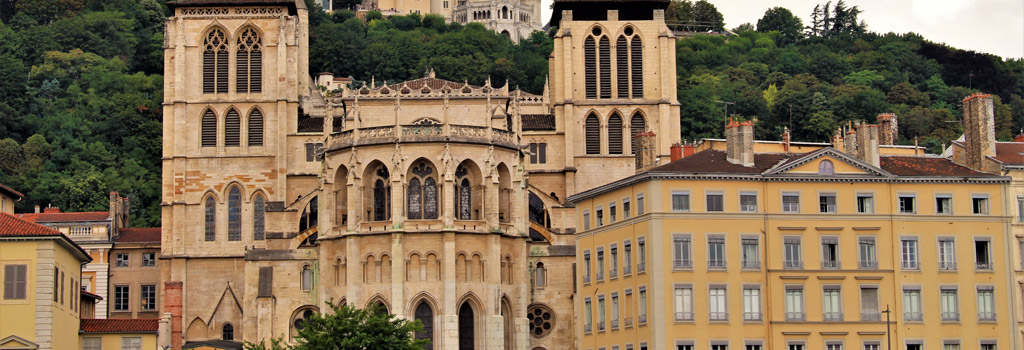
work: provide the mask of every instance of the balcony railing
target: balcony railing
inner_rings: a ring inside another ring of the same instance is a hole
[[[862,312],[861,315],[861,320],[864,321],[879,321],[880,319],[880,313],[877,311],[868,311],[866,312]]]
[[[941,312],[941,320],[944,321],[959,321],[959,313],[957,312]]]
[[[605,329],[605,322],[598,322],[597,325],[597,330],[600,331],[604,331]]]
[[[693,312],[675,312],[675,320],[678,321],[690,321],[694,320],[694,316]]]
[[[979,312],[978,315],[978,320],[981,321],[994,321],[996,320],[996,316],[995,312]]]
[[[408,125],[401,125],[400,135],[397,127],[393,125],[378,126],[344,130],[334,130],[330,137],[329,150],[361,145],[387,143],[404,140],[421,142],[426,141],[445,141],[450,138],[489,144],[495,144],[513,148],[518,141],[514,131],[484,126],[462,125],[450,124],[446,135],[444,125],[438,124],[425,125],[412,124]]]
[[[708,262],[708,268],[711,269],[724,269],[727,262],[723,259],[709,259]]]
[[[992,264],[989,262],[977,262],[976,265],[976,270],[992,270]]]
[[[633,325],[633,318],[631,317],[625,317],[623,320],[625,329],[626,328],[631,328]]]
[[[805,313],[801,312],[786,312],[786,320],[793,321],[802,321],[806,320]]]
[[[940,261],[938,263],[938,269],[941,270],[956,270],[957,266],[956,262]]]
[[[619,325],[619,323],[618,319],[614,319],[610,321],[610,328],[613,330],[618,329]]]
[[[904,319],[907,321],[921,321],[923,316],[921,312],[904,312]]]
[[[599,281],[603,281],[604,279],[604,277],[603,272],[597,272],[596,275],[596,280]]]
[[[584,333],[591,333],[592,331],[592,325],[590,324],[585,324],[584,327]]]
[[[637,264],[637,272],[640,273],[644,272],[645,270],[645,264],[642,262],[641,262]]]
[[[709,320],[712,321],[727,321],[728,319],[728,313],[726,312],[709,312]]]
[[[591,277],[588,275],[584,275],[583,278],[583,283],[590,283],[591,281]]]
[[[612,279],[617,278],[617,268],[613,268],[609,270],[609,278]]]
[[[631,266],[628,264],[623,266],[623,274],[624,276],[628,276],[631,275],[631,270],[632,272]]]
[[[762,319],[762,314],[759,312],[744,312],[743,314],[745,322],[746,321],[761,321]]]
[[[692,261],[688,260],[674,260],[673,263],[673,268],[678,269],[688,269],[692,268]]]
[[[823,315],[823,319],[826,321],[843,321],[843,314],[840,312],[824,312]]]
[[[760,262],[758,261],[743,261],[742,264],[742,268],[745,269],[760,269]]]
[[[801,260],[787,260],[785,261],[784,262],[784,268],[787,269],[802,269],[803,265]]]
[[[902,269],[909,270],[915,270],[919,269],[919,265],[917,261],[903,261],[901,265],[902,265]]]
[[[647,323],[647,316],[646,314],[642,314],[638,316],[638,323],[642,325]]]
[[[877,269],[878,267],[878,262],[876,261],[866,261],[862,260],[860,261],[859,262],[859,268],[862,269]]]
[[[831,261],[822,261],[822,269],[839,269],[841,264],[837,261],[833,260]]]

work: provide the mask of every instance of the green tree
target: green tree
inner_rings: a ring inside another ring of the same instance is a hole
[[[757,22],[757,31],[764,32],[776,31],[780,33],[779,39],[777,42],[778,46],[784,46],[796,43],[801,38],[803,27],[802,20],[798,17],[794,16],[790,10],[782,7],[773,7],[765,12],[764,16]]]
[[[709,26],[713,31],[720,32],[724,31],[725,25],[723,16],[713,4],[705,0],[699,0],[693,4],[693,19],[697,22]]]
[[[293,349],[298,350],[328,349],[345,350],[363,350],[368,349],[391,350],[420,350],[429,342],[424,339],[415,339],[412,334],[423,330],[423,325],[418,321],[405,320],[388,313],[380,306],[362,309],[340,303],[326,302],[331,310],[327,313],[317,313],[305,321],[303,328],[298,331],[297,343]]]
[[[762,93],[763,98],[765,101],[766,106],[770,109],[774,108],[778,100],[779,96],[779,91],[775,84],[770,84]]]

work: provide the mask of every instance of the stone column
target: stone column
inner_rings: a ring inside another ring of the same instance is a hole
[[[488,181],[485,177],[485,191],[484,206],[485,216],[488,228],[493,231],[500,229],[498,217],[499,217],[499,197],[499,176],[497,170],[492,170]]]
[[[441,318],[440,327],[440,331],[434,332],[440,336],[435,339],[438,343],[437,349],[456,349],[458,344],[458,327],[457,308],[456,304],[458,296],[456,294],[456,273],[455,258],[456,252],[454,232],[443,232],[442,270],[442,274],[444,286],[444,295],[440,296],[441,312],[439,312]]]
[[[393,169],[391,175],[391,214],[392,228],[397,229],[401,229],[404,221],[405,198],[404,193],[405,183],[404,178],[404,174],[396,174],[397,171],[402,171],[402,169]]]
[[[406,274],[406,269],[404,248],[402,240],[403,236],[401,232],[392,233],[391,242],[391,259],[392,263],[391,276],[391,295],[392,313],[401,318],[407,318],[407,314],[405,309],[404,286],[404,282]]]
[[[363,271],[362,258],[359,245],[359,241],[357,237],[349,236],[345,238],[346,242],[346,272],[345,297],[348,304],[353,305],[360,305],[361,287],[363,284]]]
[[[358,179],[353,175],[354,169],[349,169],[350,173],[346,184],[347,188],[347,210],[348,220],[346,226],[347,231],[351,232],[356,230],[360,222],[362,221],[360,217],[362,193],[363,187],[358,185]]]
[[[454,228],[455,210],[455,177],[452,169],[446,169],[443,175],[442,197],[443,205],[443,220],[445,228]]]

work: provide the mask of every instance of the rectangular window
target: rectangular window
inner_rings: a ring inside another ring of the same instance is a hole
[[[905,238],[901,240],[901,254],[902,268],[908,270],[915,270],[919,269],[918,262],[918,242],[916,238]]]
[[[708,294],[709,302],[709,321],[728,321],[727,296],[727,292],[725,286],[714,286],[709,288]]]
[[[156,261],[155,254],[156,253],[150,252],[145,252],[147,253],[142,253],[142,266],[145,267],[151,267],[155,266]]]
[[[638,237],[638,253],[637,272],[640,273],[645,272],[646,252],[645,240],[644,237]]]
[[[836,194],[832,193],[823,193],[819,195],[819,213],[836,213]]]
[[[3,298],[6,300],[21,300],[27,298],[27,265],[23,264],[11,264],[9,265],[4,265],[4,293]]]
[[[1024,222],[1024,197],[1017,197],[1018,213],[1018,222]]]
[[[638,315],[638,324],[646,324],[647,316],[647,292],[645,287],[641,286],[638,292],[639,296]]]
[[[601,207],[597,207],[595,211],[596,215],[595,214],[596,220],[596,226],[599,227],[603,226],[603,218],[604,220],[603,214],[603,210]]]
[[[720,192],[710,192],[706,194],[706,212],[720,212],[724,211],[724,195]]]
[[[822,269],[840,269],[838,241],[838,237],[831,236],[829,237],[821,237],[822,253]]]
[[[858,238],[859,267],[862,269],[877,269],[877,260],[876,241],[875,237],[864,236]]]
[[[841,291],[839,286],[826,286],[823,290],[823,319],[826,321],[842,321],[843,319],[842,308]]]
[[[754,286],[748,286],[743,289],[744,319],[744,321],[761,321],[762,317],[761,314],[761,310],[760,287]]]
[[[82,350],[102,350],[102,338],[98,337],[82,337]]]
[[[804,344],[800,343],[792,343],[788,344],[788,350],[804,350]]]
[[[675,350],[692,350],[694,349],[693,344],[677,344]]]
[[[973,214],[980,215],[987,215],[989,211],[988,200],[988,195],[972,195],[972,210]]]
[[[597,258],[597,264],[596,281],[603,281],[604,277],[604,253],[603,248],[599,247],[596,252]]]
[[[861,321],[880,321],[880,312],[878,304],[878,286],[861,286]]]
[[[618,273],[618,252],[616,244],[612,243],[610,247],[610,259],[609,278],[616,278]]]
[[[899,213],[906,214],[912,214],[916,212],[915,203],[915,196],[911,194],[901,194],[898,198],[898,203]]]
[[[583,281],[586,285],[586,283],[590,283],[591,277],[591,259],[589,251],[584,251],[583,258]]]
[[[688,192],[672,192],[672,211],[688,212],[690,209],[690,197]]]
[[[975,246],[976,268],[978,270],[991,270],[992,268],[990,242],[988,238],[980,237],[975,239]]]
[[[944,321],[959,321],[959,314],[957,290],[955,287],[940,287],[940,303],[941,319]]]
[[[622,212],[623,210],[623,219],[627,219],[630,217],[631,213],[631,209],[630,202],[629,198],[624,198],[622,208],[623,206]]]
[[[644,196],[642,193],[637,195],[637,200],[636,198],[637,206],[637,215],[643,215],[644,213],[645,208],[644,203]]]
[[[800,213],[800,208],[799,193],[782,193],[782,211],[785,213]]]
[[[129,267],[129,254],[125,253],[118,253],[115,257],[115,266],[118,267]]]
[[[114,310],[117,311],[129,311],[129,286],[125,285],[119,285],[115,287]]]
[[[611,318],[610,325],[611,329],[617,329],[619,325],[618,326],[619,318],[619,298],[617,292],[613,292],[611,295]]]
[[[745,350],[762,350],[762,345],[760,344],[746,344],[745,346]]]
[[[977,299],[978,321],[996,321],[996,315],[994,301],[994,288],[991,286],[979,286],[977,289]]]
[[[530,159],[530,164],[542,164],[546,163],[546,143],[529,143]]]
[[[151,311],[156,310],[156,285],[142,285],[140,291],[141,289],[141,295],[140,306],[143,311]]]
[[[936,195],[936,214],[943,215],[948,215],[952,214],[952,196],[950,195],[940,194],[942,195]]]
[[[742,267],[746,269],[760,269],[759,254],[759,242],[757,238],[742,238],[741,251],[742,249]]]
[[[980,345],[980,350],[995,350],[997,349],[996,345],[996,341],[990,340],[983,340]]]
[[[843,345],[842,343],[834,342],[829,342],[825,344],[827,345],[826,346],[825,350],[843,350]]]
[[[711,350],[728,350],[728,344],[712,344],[711,346]]]
[[[693,302],[693,292],[691,286],[676,285],[674,289],[675,307],[675,321],[694,321]]]
[[[791,321],[801,321],[805,320],[805,316],[803,304],[804,300],[803,291],[803,286],[787,286],[786,289],[785,299],[786,315],[786,320]]]
[[[598,297],[598,322],[597,327],[598,331],[605,331],[606,314],[605,301],[603,294]]]
[[[616,222],[617,218],[617,208],[615,203],[614,202],[609,204],[609,223],[613,223]]]
[[[915,342],[916,343],[909,343],[909,341],[906,345],[906,350],[923,350],[923,344]]]
[[[903,290],[903,312],[905,321],[921,321],[923,317],[921,309],[921,296],[920,289],[905,287]]]
[[[590,298],[585,298],[584,309],[584,333],[590,333],[592,329],[592,321],[593,323],[592,314],[592,306]]]
[[[142,350],[142,337],[121,337],[121,350]]]
[[[948,237],[938,238],[938,270],[957,270],[955,255],[955,243],[954,238]]]
[[[689,235],[673,235],[673,267],[679,269],[685,269],[692,268],[691,251],[691,241]]]
[[[584,230],[589,230],[590,228],[590,216],[589,212],[584,211],[582,215],[583,227]]]
[[[631,275],[632,265],[632,250],[630,241],[624,241],[623,248],[624,248],[623,252],[624,254],[623,275],[627,276]]]
[[[857,195],[857,209],[858,213],[865,213],[867,214],[874,213],[873,198],[873,194],[866,194],[862,193]]]
[[[757,193],[753,192],[740,192],[740,212],[757,212],[757,201],[758,203]]]
[[[784,237],[784,249],[785,253],[784,268],[789,269],[802,269],[801,244],[801,237]]]
[[[867,342],[863,344],[863,350],[880,350],[880,343],[874,342]]]
[[[960,344],[959,341],[945,341],[943,344],[943,350],[961,350]]]
[[[708,268],[722,269],[726,267],[725,244],[725,236],[708,236]]]

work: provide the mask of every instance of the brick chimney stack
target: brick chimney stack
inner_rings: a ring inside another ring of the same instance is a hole
[[[879,126],[874,124],[863,124],[858,127],[856,136],[857,142],[857,158],[876,167],[880,166],[879,147]]]
[[[789,153],[790,151],[791,134],[789,128],[785,126],[782,136],[782,140],[783,144],[784,152]]]
[[[848,124],[847,129],[848,127],[845,137],[843,138],[844,146],[844,152],[850,155],[857,157],[858,153],[857,147],[858,145],[856,128],[860,128],[860,122],[855,122],[855,124],[853,125]]]
[[[734,164],[738,164],[746,167],[750,167],[754,166],[753,138],[754,138],[753,128],[754,122],[750,121],[739,122],[732,121],[726,126],[727,148],[727,161]]]
[[[989,94],[976,93],[963,99],[963,116],[966,155],[966,165],[973,169],[983,169],[985,158],[995,156],[995,137],[993,99]]]
[[[896,114],[888,113],[884,113],[877,116],[876,120],[877,120],[879,127],[879,145],[896,145],[898,142],[898,123]]]
[[[683,158],[683,154],[682,145],[678,143],[674,143],[670,148],[670,161],[675,161],[679,160]]]
[[[658,165],[657,158],[657,148],[656,146],[657,138],[655,133],[651,131],[638,133],[635,138],[634,150],[636,169],[637,173],[645,171]]]

